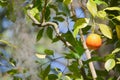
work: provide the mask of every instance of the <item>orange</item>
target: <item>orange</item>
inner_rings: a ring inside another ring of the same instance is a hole
[[[102,44],[102,40],[100,36],[100,35],[92,33],[93,34],[89,34],[86,39],[86,44],[89,49],[91,49],[95,50],[99,48]]]

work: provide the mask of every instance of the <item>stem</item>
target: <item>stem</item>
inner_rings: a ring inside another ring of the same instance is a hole
[[[40,22],[33,17],[30,13],[30,10],[28,8],[27,12],[27,16],[32,20],[34,24],[40,24]]]
[[[80,28],[80,35],[83,46],[86,51],[85,51],[87,59],[91,59],[91,53],[86,45],[85,38],[84,38],[82,30]],[[93,63],[94,62],[89,62],[89,65],[90,69],[93,79],[94,80],[96,80],[97,76]],[[80,1],[79,2],[81,7],[84,13],[86,12],[86,7],[82,4],[82,0]]]
[[[120,64],[120,62],[116,62],[116,64]]]
[[[116,79],[119,80],[120,80],[120,76]]]
[[[87,80],[87,75],[86,77],[85,69],[84,69],[82,60],[79,59],[77,60],[80,66],[81,66],[80,69],[82,71],[80,71],[82,75],[84,80]]]
[[[83,63],[81,59],[78,60],[80,67],[81,65],[80,71],[82,75],[84,80],[87,80],[87,78],[85,70],[83,66]],[[72,15],[76,17],[75,10],[73,6],[73,3],[71,3],[71,9]]]
[[[30,14],[30,10],[27,10],[27,14],[29,18],[33,21],[33,23],[39,27],[53,26],[53,27],[58,38],[71,50],[75,52],[74,48],[72,47],[70,43],[65,40],[61,35],[59,31],[59,27],[58,27],[57,23],[51,22],[45,22],[41,23],[37,20]]]
[[[96,27],[95,22],[92,16],[92,23],[93,25],[91,31],[93,34],[95,31],[95,25]]]
[[[75,52],[77,52],[73,49],[75,48],[68,42],[63,38],[59,32],[59,29],[57,24],[53,22],[43,22],[41,23],[37,20],[30,14],[29,10],[27,10],[27,14],[29,18],[33,21],[33,23],[39,27],[53,26],[53,27],[58,38],[71,50]],[[85,80],[86,80],[86,76],[85,71],[83,67],[81,67],[81,74],[82,74]],[[82,66],[83,65],[82,62],[83,61],[79,60],[81,62],[80,65]]]
[[[80,28],[80,33],[81,39],[84,49],[86,49],[86,51],[85,51],[87,59],[91,59],[91,53],[86,45],[84,36],[83,35],[82,30]],[[93,80],[96,80],[97,76],[93,63],[94,62],[89,62],[89,64],[90,70],[92,74]]]
[[[47,3],[47,0],[44,1],[44,6],[41,13],[42,15],[41,14],[42,19],[41,17],[41,23],[45,22],[45,15]]]

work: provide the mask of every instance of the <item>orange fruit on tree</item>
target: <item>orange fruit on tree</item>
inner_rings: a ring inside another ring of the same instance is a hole
[[[102,40],[100,36],[100,35],[92,33],[88,35],[86,39],[86,44],[89,49],[91,49],[95,50],[99,48],[102,44]]]

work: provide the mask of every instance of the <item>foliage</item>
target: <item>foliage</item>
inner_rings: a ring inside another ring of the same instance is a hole
[[[69,70],[66,72],[62,71],[58,68],[54,68],[54,69],[51,67],[53,62],[59,59],[59,58],[55,58],[55,54],[54,50],[48,49],[44,49],[42,53],[42,54],[39,53],[35,55],[38,57],[38,62],[37,60],[36,62],[40,63],[39,73],[35,75],[37,75],[43,80],[92,80],[93,76],[91,76],[91,73],[89,67],[89,63],[95,61],[104,63],[104,69],[96,69],[97,77],[98,75],[97,80],[106,80],[104,79],[111,80],[115,80],[119,77],[120,73],[119,65],[120,63],[120,54],[119,56],[120,50],[120,4],[119,6],[120,1],[118,0],[88,0],[88,2],[86,3],[82,3],[85,1],[79,1],[81,4],[79,4],[86,15],[85,17],[79,18],[76,17],[75,9],[73,5],[75,5],[73,0],[33,0],[29,1],[27,0],[23,2],[24,6],[24,12],[25,16],[27,16],[32,20],[34,25],[38,26],[40,28],[37,35],[36,36],[36,41],[40,41],[43,36],[43,32],[44,33],[50,38],[53,43],[55,42],[62,41],[65,47],[67,47],[67,52],[63,51],[63,56],[61,57],[60,58],[63,58],[69,61],[65,68],[65,69]],[[90,33],[95,33],[100,34],[103,40],[103,44],[107,45],[110,44],[114,46],[114,47],[113,51],[112,51],[106,55],[102,56],[104,57],[99,56],[99,51],[97,50],[94,51],[90,50],[91,54],[93,57],[86,60],[86,61],[82,60],[82,58],[85,53],[88,49],[84,47],[84,37],[85,37]],[[14,5],[14,0],[1,0],[0,2],[0,6],[5,7],[7,10],[5,15],[10,19],[10,20],[15,21],[17,16],[15,16]],[[20,80],[24,79],[19,76],[21,75],[25,75],[26,75],[25,79],[29,80],[29,75],[27,76],[26,70],[21,74],[18,70],[14,69],[15,62],[12,58],[13,63],[9,58],[8,63],[13,67],[9,70],[5,71],[7,73],[12,76],[12,79],[16,80]],[[69,25],[61,25],[68,27],[68,31],[64,33],[61,33],[58,26],[65,22]],[[72,30],[69,28],[71,24],[68,20],[73,20],[70,22],[74,22],[74,25]],[[39,60],[42,60],[40,59],[45,60],[49,60],[43,64]],[[111,75],[109,75],[112,70],[114,73],[111,78]],[[4,56],[1,52],[2,57],[6,58],[8,56]],[[87,6],[83,5],[82,4],[86,4],[86,5]],[[118,74],[119,75],[114,75],[114,74]],[[101,73],[103,73],[102,77]]]

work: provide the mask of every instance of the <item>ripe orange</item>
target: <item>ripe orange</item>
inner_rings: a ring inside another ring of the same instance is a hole
[[[99,48],[102,44],[102,40],[100,36],[101,35],[95,34],[91,34],[87,36],[86,40],[86,44],[89,49],[91,49],[95,50]]]

